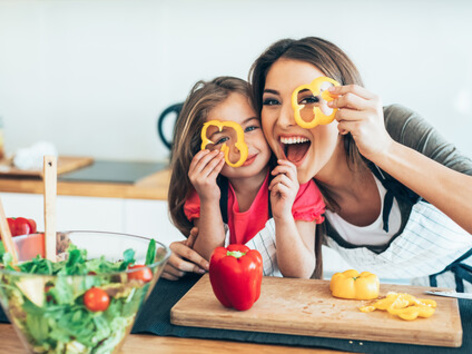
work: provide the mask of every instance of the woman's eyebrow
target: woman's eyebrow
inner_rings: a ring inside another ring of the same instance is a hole
[[[277,95],[280,93],[276,90],[270,89],[264,89],[263,93],[269,93]]]

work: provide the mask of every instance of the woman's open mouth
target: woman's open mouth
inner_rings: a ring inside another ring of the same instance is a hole
[[[289,137],[280,137],[279,139],[280,145],[285,156],[287,160],[288,160],[296,165],[300,165],[306,155],[311,144],[310,140],[304,137],[300,136],[293,136]]]

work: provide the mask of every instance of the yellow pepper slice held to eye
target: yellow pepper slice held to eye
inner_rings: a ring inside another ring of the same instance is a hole
[[[219,132],[222,132],[224,127],[233,128],[236,134],[236,141],[234,145],[239,152],[239,160],[233,163],[229,158],[230,148],[225,142],[222,146],[220,150],[224,153],[226,163],[232,167],[239,167],[243,165],[246,160],[248,156],[248,148],[244,140],[244,131],[242,127],[237,123],[232,121],[226,121],[212,120],[204,123],[201,133],[202,144],[201,145],[201,151],[208,147],[207,146],[211,144],[215,144],[215,142],[209,139],[207,135],[207,131],[209,127],[213,126],[217,128]]]
[[[295,89],[292,94],[291,101],[294,112],[294,117],[297,124],[302,128],[309,129],[316,127],[318,125],[325,125],[331,123],[334,119],[337,109],[328,109],[326,103],[335,99],[337,96],[331,94],[327,89],[327,86],[324,90],[323,85],[334,86],[341,86],[338,82],[333,79],[326,77],[319,77],[311,82],[310,84],[302,85]],[[299,95],[303,95],[304,92],[309,92],[318,99],[318,103],[299,104]],[[324,104],[324,110],[331,110],[331,114],[325,114],[321,108]],[[302,118],[302,110],[308,116],[308,120]]]
[[[353,269],[340,273],[336,273],[332,276],[330,284],[330,289],[334,297],[349,299],[365,300],[377,298],[379,294],[380,283],[377,275],[369,272],[364,272],[360,273]]]

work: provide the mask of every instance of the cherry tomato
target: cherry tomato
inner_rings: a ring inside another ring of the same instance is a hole
[[[128,270],[141,268],[140,270],[128,273],[128,279],[140,280],[144,282],[148,282],[152,280],[153,275],[151,270],[147,267],[143,265],[132,265],[134,266],[129,266]]]
[[[108,294],[104,290],[100,288],[93,287],[85,292],[83,301],[87,309],[93,312],[104,311],[107,309],[110,303],[110,298]]]

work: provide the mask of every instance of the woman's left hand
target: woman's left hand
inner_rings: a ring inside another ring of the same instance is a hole
[[[383,110],[382,104],[380,98],[366,89],[356,85],[348,85],[334,87],[329,89],[330,93],[339,97],[328,103],[329,108],[338,108],[335,118],[338,122],[338,129],[341,134],[351,133],[361,154],[369,160],[374,160],[377,155],[383,153],[388,150],[393,142],[385,128]]]
[[[297,178],[297,173],[296,166],[289,161],[280,159],[282,160],[278,160],[278,165],[271,173],[275,176],[272,180],[269,186],[269,190],[271,194],[271,205],[274,218],[280,218],[287,217],[292,215],[292,208],[299,189],[299,184]]]

